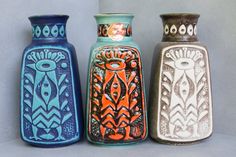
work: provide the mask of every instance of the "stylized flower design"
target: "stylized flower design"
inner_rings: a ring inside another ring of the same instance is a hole
[[[186,48],[181,48],[183,49],[180,49],[176,51],[170,50],[170,51],[166,53],[166,57],[172,59],[174,62],[174,66],[177,68],[182,70],[193,69],[196,61],[201,58],[202,58],[202,55],[199,50],[195,51],[191,51]]]
[[[141,77],[137,75],[136,68],[138,67],[138,63],[136,57],[136,53],[131,50],[126,48],[114,47],[113,48],[107,47],[103,47],[100,51],[95,57],[95,67],[92,73],[93,78],[91,80],[93,81],[92,88],[93,93],[91,95],[93,98],[91,109],[93,113],[91,118],[100,123],[99,126],[100,133],[102,138],[112,140],[129,140],[133,138],[139,138],[143,133],[142,129],[135,126],[139,118],[142,117],[142,108],[138,104],[139,91],[138,84]],[[103,72],[101,75],[101,70]]]
[[[49,49],[44,49],[44,51],[38,52],[31,52],[31,54],[27,56],[28,59],[34,62],[37,69],[38,70],[43,72],[47,72],[50,71],[55,70],[56,66],[56,63],[63,59],[65,59],[65,56],[60,52],[54,53],[48,50]]]

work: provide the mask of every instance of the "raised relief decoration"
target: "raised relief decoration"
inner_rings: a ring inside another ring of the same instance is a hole
[[[91,68],[90,75],[90,104],[89,129],[90,138],[91,138],[95,141],[104,141],[108,143],[113,141],[118,142],[128,142],[143,139],[146,134],[146,121],[144,105],[144,94],[141,87],[143,82],[142,78],[140,57],[137,49],[130,47],[115,47],[109,46],[99,49],[92,64],[95,65]]]
[[[48,39],[59,38],[64,39],[66,38],[65,29],[65,25],[63,24],[58,24],[56,25],[33,25],[32,30],[33,39]]]
[[[181,24],[180,26],[176,26],[175,24],[170,25],[170,27],[167,23],[164,27],[164,35],[167,35],[171,34],[173,35],[178,34],[184,36],[184,35],[195,36],[197,35],[197,27],[195,24],[194,26],[191,24]]]
[[[178,45],[176,46],[169,46],[163,50],[163,59],[161,72],[161,76],[162,80],[160,80],[161,84],[159,96],[160,96],[159,109],[160,116],[158,122],[159,132],[161,139],[165,140],[176,141],[191,141],[204,138],[209,136],[212,132],[212,128],[211,109],[212,111],[210,82],[208,62],[207,54],[206,50],[201,47],[196,46],[192,45],[184,46]]]
[[[23,64],[24,71],[23,82],[23,97],[22,104],[23,102],[22,115],[22,123],[24,130],[23,136],[29,141],[44,143],[53,143],[53,141],[62,142],[65,140],[73,139],[75,137],[75,133],[78,133],[78,124],[74,107],[75,103],[73,87],[74,86],[71,79],[73,77],[71,73],[71,66],[68,57],[69,57],[67,52],[63,50],[49,48],[51,49],[36,49],[31,51],[27,53],[24,66]]]

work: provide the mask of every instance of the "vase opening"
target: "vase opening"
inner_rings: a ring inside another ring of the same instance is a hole
[[[35,24],[36,23],[50,23],[54,21],[59,22],[66,22],[68,20],[69,16],[67,15],[37,15],[33,16],[30,16],[29,19],[31,22],[31,23]]]

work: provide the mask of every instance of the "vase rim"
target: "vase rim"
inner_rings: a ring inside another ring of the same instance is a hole
[[[95,17],[108,17],[112,16],[119,17],[133,17],[135,16],[131,13],[99,13],[94,16]]]
[[[196,18],[200,17],[200,14],[194,13],[164,13],[166,14],[161,14],[160,16],[161,18],[170,17],[196,17]]]
[[[31,19],[36,19],[40,18],[44,19],[57,18],[69,18],[69,15],[59,14],[50,14],[46,15],[35,15],[28,17],[31,21]]]

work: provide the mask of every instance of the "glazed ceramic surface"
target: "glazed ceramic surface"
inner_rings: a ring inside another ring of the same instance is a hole
[[[145,93],[140,50],[137,45],[133,42],[132,35],[131,21],[134,16],[127,14],[100,14],[95,16],[98,26],[98,38],[97,43],[93,46],[91,50],[88,75],[87,110],[87,137],[90,142],[100,144],[122,144],[138,142],[145,139],[147,134],[146,112],[145,101]]]
[[[196,26],[199,15],[191,14],[167,14],[161,16],[163,20],[163,24],[164,30],[162,42],[156,46],[157,48],[153,58],[152,75],[152,79],[150,83],[150,127],[150,131],[152,138],[160,142],[167,143],[176,143],[176,144],[192,142],[207,138],[212,134],[212,109],[211,88],[209,67],[208,54],[206,48],[199,43],[197,37],[197,26]]]
[[[53,15],[51,16],[34,16],[29,18],[32,25],[32,34],[33,32],[32,42],[25,50],[23,55],[21,75],[21,136],[24,141],[37,146],[47,147],[68,145],[77,141],[81,138],[82,132],[82,114],[79,78],[75,49],[72,45],[67,42],[66,33],[66,22],[69,16],[63,15]]]

